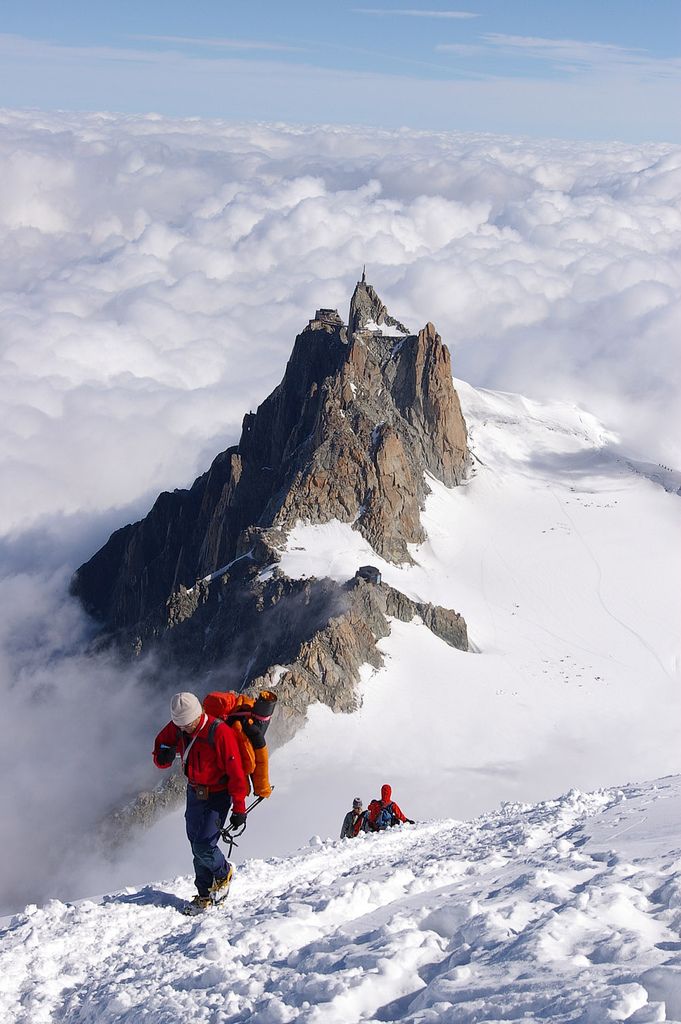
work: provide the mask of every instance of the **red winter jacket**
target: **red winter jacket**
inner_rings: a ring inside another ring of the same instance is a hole
[[[370,826],[375,823],[381,811],[385,808],[389,807],[393,817],[403,823],[408,820],[400,808],[395,802],[391,800],[392,790],[390,785],[384,784],[381,789],[381,800],[372,800],[369,805],[368,812],[368,819]]]
[[[181,756],[192,743],[184,769],[190,784],[206,786],[213,791],[228,791],[232,799],[232,810],[237,813],[244,813],[246,797],[249,791],[241,760],[236,738],[230,726],[222,722],[215,728],[211,743],[208,736],[214,718],[204,713],[204,720],[195,734],[188,735],[171,721],[161,731],[156,738],[153,753],[154,762],[158,768],[166,768],[171,766],[159,763],[158,757],[161,744],[175,749]],[[192,744],[195,735],[197,740]]]

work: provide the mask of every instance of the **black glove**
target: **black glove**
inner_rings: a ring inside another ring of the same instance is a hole
[[[233,812],[230,817],[230,828],[238,829],[245,825],[248,816],[244,813]]]
[[[176,755],[176,751],[174,747],[170,747],[165,745],[161,745],[156,757],[157,764],[164,767],[171,765],[174,760]]]
[[[407,818],[406,821],[407,823],[411,824],[415,824],[415,821]]]

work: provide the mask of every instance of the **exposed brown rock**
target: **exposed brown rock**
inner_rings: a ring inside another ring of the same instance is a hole
[[[414,465],[407,455],[399,435],[391,426],[383,425],[376,429],[374,460],[376,471],[376,489],[371,495],[358,527],[375,550],[389,561],[407,561],[410,557],[405,545],[419,543],[426,539],[420,519],[419,497],[421,490],[422,474],[415,476]]]
[[[450,486],[460,482],[467,466],[466,428],[452,383],[449,353],[431,323],[412,336],[388,312],[373,288],[363,279],[353,292],[348,333],[335,310],[321,309],[297,338],[282,382],[256,411],[245,416],[239,445],[220,454],[189,490],[161,494],[146,519],[117,531],[103,548],[76,572],[73,587],[91,613],[111,632],[139,651],[197,613],[205,596],[195,583],[229,569],[235,560],[246,556],[259,566],[276,559],[270,535],[281,538],[296,521],[326,522],[333,518],[352,524],[386,560],[411,561],[409,547],[426,539],[419,515],[428,491],[426,471]]]

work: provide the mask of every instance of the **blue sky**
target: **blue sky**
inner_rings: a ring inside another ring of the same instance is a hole
[[[108,3],[26,0],[5,4],[0,17],[0,104],[4,106],[116,111],[248,120],[339,123],[580,138],[677,141],[680,137],[681,56],[681,5],[678,0],[523,0],[474,0],[462,4],[409,0],[402,4],[383,0],[298,0],[288,3],[278,0],[205,0],[192,4],[175,0]]]

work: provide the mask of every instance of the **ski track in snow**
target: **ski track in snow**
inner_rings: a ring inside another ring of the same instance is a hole
[[[192,890],[189,877],[70,905],[55,901],[14,916],[0,934],[0,1007],[2,1018],[20,1024],[121,1024],[187,1021],[215,1024],[302,1022],[306,1024],[349,1024],[361,1021],[469,1024],[482,1021],[641,1022],[681,1020],[681,777],[587,794],[572,791],[560,799],[535,805],[509,804],[469,822],[437,821],[344,842],[316,842],[291,857],[248,862],[238,871],[227,905],[199,918],[185,919],[177,912]]]
[[[671,676],[667,669],[655,650],[635,628],[627,623],[610,609],[603,596],[602,589],[603,575],[601,566],[596,556],[586,541],[558,495],[554,493],[555,498],[565,516],[569,522],[576,536],[584,548],[596,571],[597,577],[596,593],[600,605],[605,613],[616,623],[631,634],[650,655],[656,660],[662,671],[671,680]]]

